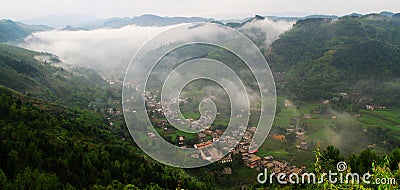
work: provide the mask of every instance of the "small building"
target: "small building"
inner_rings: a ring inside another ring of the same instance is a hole
[[[368,110],[373,110],[371,111],[375,110],[375,107],[372,105],[368,105],[367,103],[366,108]]]
[[[270,155],[268,156],[263,158],[265,162],[266,161],[273,161],[273,159],[274,159],[272,155]]]
[[[301,142],[295,147],[302,149],[308,149],[308,143],[306,142]]]
[[[211,143],[213,142],[208,141],[206,142],[205,142],[197,144],[194,145],[195,148],[200,148],[205,147],[213,144]]]
[[[286,142],[286,137],[283,135],[281,135],[273,134],[271,137],[276,140],[282,142]]]
[[[231,158],[231,154],[228,154],[228,155],[220,159],[220,163],[228,163],[233,161],[232,156]]]
[[[311,112],[314,114],[321,114],[321,110],[320,109],[316,109]]]
[[[293,134],[295,130],[296,129],[291,128],[287,128],[286,130],[287,134]]]
[[[303,138],[305,134],[305,131],[302,132],[298,131],[296,133],[296,138]]]
[[[218,134],[216,135],[222,136],[224,132],[225,131],[219,130],[218,129],[214,131]]]
[[[260,166],[261,162],[261,158],[258,156],[253,154],[249,154],[245,157],[244,158],[244,162],[247,167],[251,168],[255,168]]]

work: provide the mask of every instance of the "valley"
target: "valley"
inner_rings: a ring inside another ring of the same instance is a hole
[[[3,33],[0,29],[0,40],[7,43],[0,44],[0,95],[1,99],[0,120],[0,189],[11,189],[32,187],[54,189],[144,189],[177,188],[192,189],[285,188],[279,184],[256,184],[257,174],[265,168],[288,172],[293,171],[301,173],[335,169],[338,161],[346,161],[352,171],[378,174],[400,179],[398,164],[400,160],[400,82],[400,41],[398,37],[400,22],[399,15],[366,14],[357,16],[280,19],[258,16],[241,23],[218,23],[240,30],[261,49],[273,72],[277,93],[277,104],[274,122],[267,138],[263,145],[256,150],[250,150],[249,146],[260,116],[258,93],[252,93],[251,113],[248,127],[243,134],[238,131],[226,137],[221,137],[230,121],[244,116],[240,114],[230,115],[231,109],[226,93],[211,89],[218,85],[198,81],[185,87],[179,104],[184,118],[178,118],[179,121],[190,121],[194,130],[205,128],[196,133],[183,132],[172,126],[166,119],[161,105],[159,92],[151,84],[148,91],[143,91],[147,109],[147,115],[159,135],[172,144],[184,148],[194,148],[199,150],[198,155],[191,155],[195,159],[217,161],[201,168],[187,169],[176,168],[159,163],[144,153],[132,138],[125,122],[124,111],[136,111],[123,109],[121,93],[123,82],[121,74],[128,62],[102,67],[90,67],[94,62],[85,67],[70,64],[60,55],[24,49],[15,45],[34,32],[52,29],[41,26],[28,26],[4,20],[0,23],[1,27],[20,32]],[[229,59],[228,66],[239,71],[249,89],[257,92],[247,68],[231,54],[226,54],[216,49],[197,46],[193,49],[182,48],[179,59],[190,53],[202,52],[200,57],[220,60]],[[221,160],[214,159],[216,153],[204,151],[201,147],[208,146],[218,141],[229,141],[230,136],[243,136],[242,141]],[[196,119],[211,119],[198,113],[199,104],[206,97],[216,102],[218,113],[213,123],[207,126]],[[147,15],[136,19],[150,18],[142,26],[148,26],[166,19],[173,24],[188,22],[192,19],[213,22],[218,21],[199,18],[170,18],[158,17],[152,22],[153,16]],[[106,24],[114,29],[140,21],[122,19],[112,19]],[[291,185],[286,188],[318,188],[322,186]],[[271,27],[271,36],[264,29],[265,25]],[[88,31],[98,29],[102,26],[92,26]],[[376,183],[364,187],[377,188]],[[156,134],[145,133],[149,137],[156,137]],[[171,69],[165,65],[159,71]],[[111,73],[109,67],[118,68]],[[282,19],[285,24],[277,23]]]

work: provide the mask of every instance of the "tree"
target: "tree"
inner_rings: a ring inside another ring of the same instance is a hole
[[[373,162],[377,162],[378,160],[378,156],[373,152],[369,149],[365,149],[367,150],[362,151],[359,156],[358,159],[358,167],[357,169],[359,173],[363,173],[372,172],[372,168],[371,167]]]
[[[338,168],[336,168],[338,162],[344,161],[344,157],[341,154],[339,149],[337,149],[333,146],[328,146],[327,149],[322,152],[320,160],[321,160],[321,164],[327,171],[329,170],[334,171]]]
[[[10,185],[8,180],[7,177],[3,171],[3,170],[0,169],[0,189],[6,189],[10,188]]]

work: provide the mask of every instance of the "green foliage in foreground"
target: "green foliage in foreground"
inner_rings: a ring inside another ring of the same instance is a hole
[[[173,189],[177,188],[204,189],[210,187],[191,178],[180,169],[169,167],[153,161],[145,156],[131,141],[124,141],[112,134],[103,117],[88,111],[77,109],[71,109],[39,102],[0,87],[0,189],[80,189],[84,188],[103,189],[107,187],[118,189],[126,188],[153,189],[162,188]]]
[[[385,156],[381,159],[368,149],[361,153],[358,157],[360,162],[355,165],[354,162],[343,172],[343,176],[356,173],[360,175],[359,183],[352,183],[352,178],[347,178],[349,183],[339,183],[333,184],[329,182],[327,178],[325,178],[324,182],[320,184],[311,185],[307,188],[316,189],[399,189],[400,187],[398,183],[400,179],[400,162],[398,162],[398,159],[389,159],[392,155],[399,151],[399,149],[396,149],[391,153]],[[336,167],[336,164],[341,160],[334,160],[335,158],[340,157],[340,151],[330,146],[326,151],[320,152],[318,147],[316,153],[316,161],[314,165],[314,171],[320,178],[323,173],[328,173],[328,169],[332,169],[332,171],[339,173],[336,169],[328,168],[323,165],[329,162]],[[371,183],[368,184],[364,183],[361,178],[365,173],[370,173],[372,176],[367,180]],[[352,166],[355,168],[360,165],[369,165],[365,170],[353,169]],[[377,184],[377,182],[384,180],[386,184]],[[393,169],[391,169],[391,165],[396,164],[398,165]],[[352,162],[351,157],[349,162]],[[345,181],[346,177],[342,180]]]
[[[400,179],[400,164],[398,156],[400,149],[398,148],[389,153],[381,158],[380,158],[374,153],[371,150],[367,149],[358,155],[352,155],[358,159],[359,159],[358,163],[354,163],[354,158],[351,157],[347,160],[344,159],[339,150],[332,146],[328,146],[326,150],[320,150],[318,145],[315,152],[315,161],[313,167],[307,171],[308,174],[315,173],[315,184],[313,181],[314,178],[310,178],[310,184],[307,177],[303,183],[300,175],[299,183],[295,184],[287,183],[289,184],[283,185],[279,184],[276,180],[271,184],[258,184],[251,186],[255,189],[267,188],[270,189],[383,189],[399,189],[400,187],[399,183]],[[347,169],[343,171],[337,171],[337,164],[345,160],[347,164]],[[370,183],[365,183],[362,178],[365,173],[369,173],[370,177],[365,181]],[[330,180],[328,177],[329,171],[337,174]],[[359,170],[359,166],[367,166],[365,171]],[[360,177],[357,182],[357,178],[352,177],[356,172]],[[335,181],[337,179],[336,183],[331,183],[331,181]],[[342,173],[342,180],[339,179]],[[297,180],[294,176],[293,180]]]

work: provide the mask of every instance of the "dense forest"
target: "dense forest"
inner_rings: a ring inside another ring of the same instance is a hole
[[[281,83],[294,100],[305,101],[326,100],[343,93],[348,93],[354,104],[361,105],[366,103],[379,105],[400,106],[399,98],[400,58],[400,39],[398,34],[400,30],[400,16],[395,14],[391,17],[384,16],[377,14],[371,14],[358,17],[346,16],[337,19],[317,18],[301,20],[297,22],[291,30],[280,36],[266,53],[267,59],[271,67],[275,72],[284,73],[284,78]]]
[[[211,188],[204,183],[198,182],[179,169],[165,166],[146,157],[135,145],[131,139],[122,140],[119,136],[112,133],[104,117],[93,112],[74,108],[68,108],[58,105],[44,103],[27,97],[4,88],[0,88],[0,95],[1,100],[0,107],[0,137],[1,141],[0,146],[1,157],[0,174],[0,189],[56,189],[91,188],[100,189],[108,187],[119,189],[125,187],[129,189],[136,187],[141,189],[150,188],[161,188],[173,189],[177,187],[195,189]]]
[[[46,53],[40,53],[9,45],[4,44],[0,44],[0,71],[3,75],[0,75],[0,84],[11,89],[31,97],[38,98],[44,101],[58,103],[69,106],[76,106],[82,108],[86,108],[90,107],[94,109],[106,106],[108,98],[115,99],[119,98],[119,90],[104,87],[107,83],[96,71],[86,68],[77,68],[62,62],[54,55]]]
[[[118,103],[120,96],[120,87],[109,86],[100,75],[90,69],[69,67],[68,65],[58,65],[60,61],[53,55],[35,52],[8,45],[0,44],[0,69],[2,73],[0,92],[0,151],[1,155],[0,176],[0,189],[80,189],[84,188],[103,189],[107,188],[116,189],[158,189],[162,188],[171,189],[182,187],[193,189],[209,189],[210,186],[187,175],[183,170],[166,166],[149,158],[137,147],[129,136],[121,115],[114,123],[120,122],[119,126],[111,126],[109,120],[118,116],[106,114],[108,109],[121,109]],[[49,57],[45,61],[37,60],[37,56]]]

